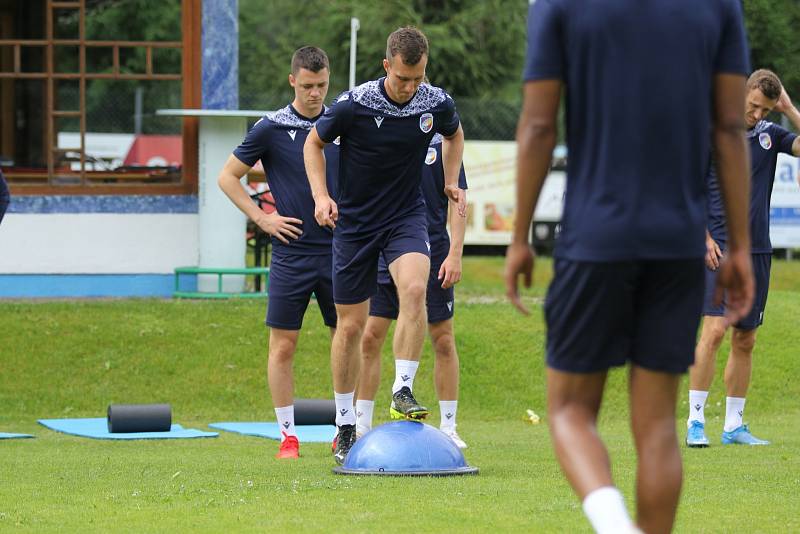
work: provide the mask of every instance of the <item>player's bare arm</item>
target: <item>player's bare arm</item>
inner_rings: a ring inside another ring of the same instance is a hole
[[[800,131],[800,113],[793,103],[784,87],[773,110],[780,113],[787,117],[797,131]],[[800,156],[800,136],[794,140],[792,147],[792,152],[794,156]]]
[[[226,162],[218,178],[218,185],[237,207],[266,233],[275,237],[283,243],[288,244],[290,239],[297,239],[302,233],[300,227],[303,223],[300,219],[281,216],[277,211],[268,214],[259,208],[252,200],[241,183],[241,178],[249,172],[251,167],[242,162],[236,156],[231,155]]]
[[[441,266],[438,275],[438,279],[442,281],[441,287],[445,289],[453,286],[461,280],[462,272],[462,263],[463,249],[466,226],[466,218],[458,213],[455,203],[451,200],[449,203],[448,219],[449,217],[450,248],[447,256]],[[466,191],[460,188],[461,196],[466,204]]]
[[[744,134],[745,126],[741,111],[741,104],[745,99],[745,79],[742,75],[726,74],[717,74],[714,80],[714,120],[713,128],[720,187],[724,201],[728,231],[728,254],[720,266],[715,299],[721,303],[723,292],[727,292],[726,319],[732,324],[748,313],[753,304],[754,290],[748,215],[750,192],[750,161]]]
[[[315,204],[315,219],[320,226],[335,228],[338,217],[338,207],[331,197],[327,188],[324,150],[325,144],[317,133],[316,126],[309,133],[304,146],[304,161],[309,182]]]
[[[458,179],[462,163],[464,144],[464,133],[460,124],[455,133],[449,137],[445,137],[442,146],[442,153],[445,183],[444,191],[451,202],[456,204],[457,208],[457,213],[462,217],[466,218],[466,199],[465,192],[458,187]]]
[[[512,240],[507,250],[505,270],[506,295],[520,312],[527,315],[529,311],[523,304],[520,298],[518,288],[518,276],[523,275],[526,289],[531,286],[534,257],[533,250],[528,241],[529,231],[535,207],[544,182],[549,170],[557,136],[557,113],[560,99],[562,82],[558,80],[544,80],[525,83],[523,107],[516,137],[518,146],[516,180],[516,212]]]

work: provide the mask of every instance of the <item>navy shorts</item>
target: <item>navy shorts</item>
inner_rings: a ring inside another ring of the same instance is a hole
[[[672,373],[684,373],[693,362],[696,336],[703,304],[704,263],[702,259],[676,260],[651,260],[608,262],[583,262],[556,258],[554,262],[554,277],[547,294],[545,309],[547,327],[547,363],[551,368],[567,372],[588,373],[601,371],[630,362],[649,370]]]
[[[315,255],[277,254],[273,252],[269,274],[268,301],[266,321],[267,326],[289,330],[299,330],[312,293],[314,294],[326,325],[330,327],[336,327],[337,319],[332,290],[332,256],[328,254]]]
[[[442,281],[438,279],[438,273],[442,263],[447,256],[447,249],[442,253],[433,254],[431,258],[431,267],[427,287],[426,300],[428,323],[433,324],[453,318],[454,313],[454,287],[443,289],[441,285]],[[370,307],[369,314],[373,316],[396,320],[399,312],[399,302],[396,287],[385,264],[379,266],[377,291],[370,299]]]
[[[752,258],[755,286],[754,303],[749,314],[734,325],[738,330],[754,330],[762,324],[768,295],[772,255],[767,253],[752,254]],[[725,316],[725,299],[718,307],[713,304],[714,293],[718,271],[712,271],[706,267],[705,284],[705,295],[703,311],[703,315],[710,316]]]
[[[387,265],[402,255],[415,252],[430,256],[430,248],[425,213],[413,215],[395,223],[383,230],[367,237],[356,240],[346,240],[337,239],[335,231],[333,241],[333,286],[334,300],[336,304],[354,304],[366,301],[377,292],[378,256],[382,254]]]

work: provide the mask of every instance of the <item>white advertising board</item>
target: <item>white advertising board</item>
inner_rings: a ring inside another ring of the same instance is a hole
[[[779,154],[777,164],[771,201],[770,220],[770,235],[773,248],[800,248],[800,188],[797,183],[800,178],[800,166],[797,158],[783,154]]]
[[[469,188],[467,195],[468,203],[468,213],[465,244],[474,245],[507,245],[511,240],[515,207],[515,177],[516,143],[512,141],[466,141],[464,153],[464,165]],[[536,208],[534,219],[538,221],[559,221],[562,213],[565,182],[565,173],[558,171],[552,171],[546,180]]]
[[[510,242],[515,210],[515,170],[516,146],[515,142],[469,141],[465,143],[464,164],[469,187],[468,196],[468,216],[465,243],[472,245],[506,245]],[[770,232],[773,248],[800,248],[800,159],[783,154],[779,154],[771,200]],[[535,211],[534,220],[544,222],[556,222],[561,219],[566,181],[566,173],[559,171],[551,171],[546,180]]]

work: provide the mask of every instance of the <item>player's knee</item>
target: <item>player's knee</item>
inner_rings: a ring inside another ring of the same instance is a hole
[[[558,403],[551,402],[548,406],[548,419],[552,432],[557,435],[563,431],[568,432],[577,425],[584,427],[587,426],[596,427],[596,413],[582,403],[574,403],[570,402]]]
[[[721,344],[726,332],[726,327],[723,321],[712,321],[705,325],[703,329],[703,336],[708,344],[709,342],[712,346],[717,347]]]
[[[285,339],[279,339],[281,340],[276,340],[270,343],[268,358],[275,362],[286,362],[291,361],[294,355],[295,345],[291,340]]]
[[[648,417],[642,418],[634,424],[633,430],[640,447],[648,450],[661,449],[666,448],[671,449],[677,442],[674,415],[660,417]]]
[[[343,339],[348,340],[352,340],[361,337],[364,327],[364,321],[354,318],[344,319],[340,318],[337,327],[337,336],[342,336]]]
[[[437,359],[444,361],[448,361],[457,357],[456,348],[454,337],[452,334],[444,334],[437,337],[434,341],[434,349]]]
[[[375,359],[379,356],[382,342],[382,337],[375,331],[368,326],[364,331],[361,341],[362,355],[363,360],[368,361]]]
[[[734,330],[732,337],[731,342],[734,347],[739,353],[750,354],[752,353],[756,339],[755,330],[742,331],[740,330]]]
[[[408,306],[421,307],[425,304],[426,288],[426,281],[416,279],[407,283],[401,292],[401,300]]]

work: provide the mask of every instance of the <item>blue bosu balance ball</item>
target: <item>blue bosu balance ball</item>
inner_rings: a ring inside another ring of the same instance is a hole
[[[461,451],[448,436],[432,426],[417,422],[399,421],[378,426],[357,440],[349,452],[343,465],[332,470],[337,474],[364,475],[441,476],[471,474],[476,474],[478,469],[467,464]]]

